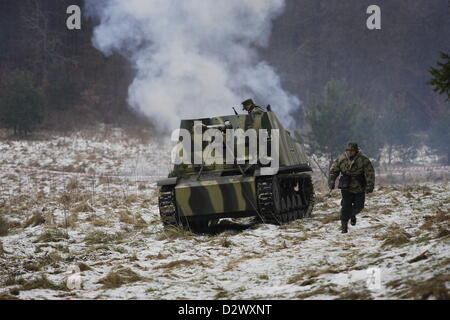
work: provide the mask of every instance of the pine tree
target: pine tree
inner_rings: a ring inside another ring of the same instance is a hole
[[[366,107],[362,101],[353,95],[347,84],[344,80],[331,80],[326,85],[320,99],[308,107],[306,114],[306,120],[309,125],[311,130],[307,137],[309,141],[312,152],[326,157],[329,161],[329,165],[344,150],[346,142],[353,141],[358,142],[369,156],[377,159],[380,145],[378,137],[375,133],[375,118],[371,110]]]
[[[444,59],[444,62],[437,62],[438,68],[431,67],[429,71],[433,77],[428,83],[433,86],[433,90],[441,94],[447,95],[447,99],[450,100],[450,55],[441,52],[441,58]]]

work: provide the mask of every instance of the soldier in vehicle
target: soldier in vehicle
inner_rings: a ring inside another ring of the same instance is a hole
[[[357,143],[353,142],[349,142],[346,148],[346,152],[338,157],[333,164],[330,170],[329,179],[329,187],[332,191],[335,187],[335,180],[340,175],[338,187],[341,191],[342,196],[341,205],[341,229],[342,233],[348,233],[348,221],[350,220],[352,226],[356,225],[356,215],[364,209],[365,198],[365,194],[373,192],[375,181],[375,175],[373,166],[368,157],[363,154],[359,149]]]
[[[261,114],[265,111],[260,107],[255,105],[252,99],[248,99],[242,102],[243,108],[243,110],[247,111],[249,115],[256,115]]]
[[[252,129],[258,130],[259,128],[258,122],[255,120],[264,113],[264,110],[260,107],[256,105],[255,104],[252,99],[248,99],[242,102],[243,108],[243,110],[248,112],[249,118],[248,116],[246,122],[245,126],[245,130]]]

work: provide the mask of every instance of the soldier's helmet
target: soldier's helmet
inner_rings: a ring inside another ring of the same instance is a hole
[[[254,105],[254,103],[252,99],[248,99],[246,100],[241,103],[243,107],[243,110],[245,110],[245,106],[246,107],[250,105]]]
[[[355,142],[348,142],[346,147],[346,151],[352,150],[358,152],[359,150],[358,144]]]

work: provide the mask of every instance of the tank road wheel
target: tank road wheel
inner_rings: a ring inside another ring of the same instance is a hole
[[[257,190],[258,210],[260,215],[260,219],[265,223],[278,224],[282,223],[280,214],[282,210],[281,206],[281,202],[280,191],[278,180],[276,176],[271,176],[269,177],[260,177],[257,181]]]
[[[159,207],[160,215],[162,222],[165,227],[172,226],[178,226],[180,223],[177,212],[176,208],[175,197],[175,190],[173,186],[162,186],[160,190],[159,197]]]

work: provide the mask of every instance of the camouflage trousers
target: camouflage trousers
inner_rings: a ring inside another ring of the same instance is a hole
[[[365,193],[352,193],[347,190],[341,190],[342,197],[341,204],[341,221],[348,222],[352,216],[357,214],[363,210],[365,201]]]

